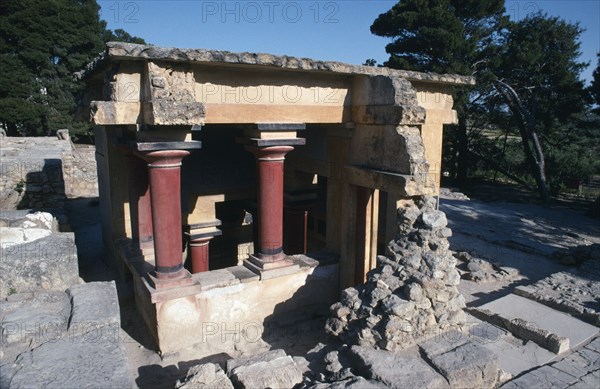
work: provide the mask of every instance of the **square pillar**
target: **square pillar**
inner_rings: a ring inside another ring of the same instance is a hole
[[[134,153],[147,162],[152,214],[152,221],[154,237],[155,267],[155,275],[148,275],[155,288],[161,288],[169,287],[192,282],[188,271],[183,268],[182,251],[181,195],[180,191],[181,185],[180,172],[182,159],[190,154],[189,149],[198,149],[202,146],[198,141],[191,141],[189,142],[143,142],[133,143]]]

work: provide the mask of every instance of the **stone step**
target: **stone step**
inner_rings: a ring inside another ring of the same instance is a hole
[[[504,329],[495,326],[485,321],[480,320],[471,315],[467,314],[467,322],[469,325],[469,337],[472,342],[480,344],[481,346],[497,355],[499,367],[504,371],[515,377],[527,371],[555,360],[558,356],[533,342],[525,342],[514,337]]]
[[[516,337],[525,340],[530,340],[551,351],[558,354],[574,349],[590,340],[599,334],[598,328],[575,318],[562,312],[557,311],[542,304],[514,294],[513,293],[479,307],[471,309],[471,313],[476,317],[507,329]]]

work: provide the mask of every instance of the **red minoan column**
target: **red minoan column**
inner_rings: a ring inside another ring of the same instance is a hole
[[[192,273],[194,274],[202,272],[205,272],[209,270],[209,242],[213,237],[206,237],[190,240],[189,244],[191,253],[191,261]]]
[[[192,274],[209,271],[209,243],[212,238],[222,235],[222,231],[215,226],[220,225],[221,221],[217,219],[207,223],[196,224],[195,227],[199,227],[194,232],[196,233],[189,232],[189,248],[191,260]]]
[[[153,235],[151,202],[148,178],[147,163],[138,157],[130,153],[125,155],[128,172],[128,187],[131,225],[133,242],[143,250],[152,248]]]
[[[170,281],[185,278],[189,273],[183,268],[182,251],[181,206],[180,190],[181,186],[180,172],[182,159],[190,154],[191,152],[176,148],[200,148],[199,142],[166,142],[164,143],[136,143],[137,149],[135,153],[148,163],[148,173],[152,212],[152,219],[154,239],[156,287],[160,287],[161,281]],[[173,282],[166,282],[162,284],[170,284]]]
[[[269,146],[265,147],[251,146],[246,146],[247,150],[253,153],[257,159],[257,181],[258,191],[257,195],[258,207],[258,234],[259,246],[257,252],[254,256],[260,262],[259,266],[264,268],[281,266],[286,263],[278,263],[286,257],[283,251],[283,193],[284,161],[286,153],[293,151],[293,146]]]

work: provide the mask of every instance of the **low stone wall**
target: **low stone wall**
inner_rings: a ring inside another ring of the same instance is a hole
[[[97,166],[95,156],[95,146],[91,145],[86,145],[74,144],[72,148],[72,153],[70,157],[66,159],[63,167],[63,171],[65,182],[65,191],[68,198],[79,197],[98,197],[98,185]]]
[[[60,130],[57,137],[10,137],[0,136],[0,209],[6,210],[32,208],[54,208],[61,207],[67,198],[78,197],[98,197],[98,190],[96,166],[93,146],[72,144],[66,130]]]
[[[32,292],[39,290],[54,291],[62,291],[79,282],[79,274],[77,254],[74,234],[70,232],[58,232],[58,222],[51,214],[44,212],[30,213],[26,210],[0,212],[0,299],[17,293]]]

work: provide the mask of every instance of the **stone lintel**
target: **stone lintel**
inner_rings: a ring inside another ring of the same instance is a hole
[[[276,146],[290,146],[305,145],[307,139],[301,138],[274,139],[245,138],[244,138],[241,143],[253,146],[261,147]]]
[[[345,171],[346,177],[349,183],[355,185],[373,189],[377,189],[398,194],[398,195],[410,197],[420,195],[429,195],[435,193],[435,188],[429,184],[426,176],[419,177],[419,176],[394,173],[366,167],[354,166],[346,166]]]
[[[92,123],[96,125],[133,125],[142,123],[141,106],[141,102],[126,102],[104,101],[93,101],[90,103],[89,118]]]
[[[260,131],[285,131],[283,132],[292,131],[299,131],[306,130],[306,123],[257,123],[251,128]]]
[[[162,141],[160,142],[131,142],[130,144],[133,150],[138,151],[151,151],[174,150],[190,150],[201,149],[202,145],[200,141]]]
[[[184,233],[189,237],[190,241],[192,241],[205,238],[210,238],[222,235],[222,231],[219,229],[215,227],[206,227],[208,228],[203,228],[198,230],[194,233]]]
[[[143,114],[144,123],[148,125],[203,125],[206,111],[204,103],[187,101],[172,101],[164,99],[156,99],[151,101],[143,103]]]
[[[208,220],[200,222],[201,223],[190,224],[188,225],[190,230],[192,230],[210,227],[216,227],[221,225],[222,224],[221,220],[217,219],[211,219],[213,220]]]
[[[426,115],[426,110],[420,106],[414,105],[372,105],[360,106],[352,106],[352,115],[354,122],[361,124],[399,125],[419,125],[425,123]]]

